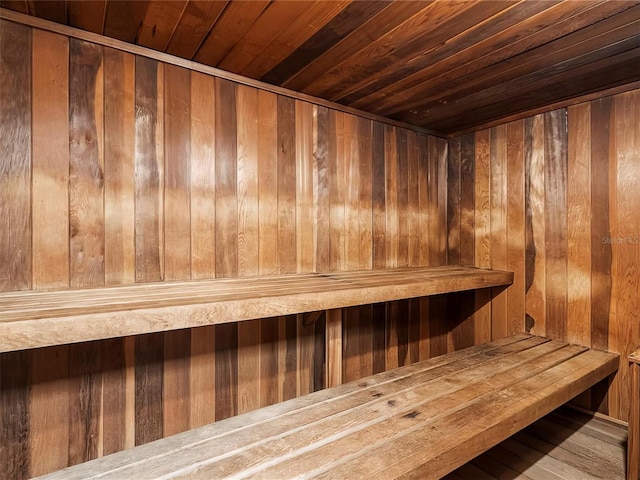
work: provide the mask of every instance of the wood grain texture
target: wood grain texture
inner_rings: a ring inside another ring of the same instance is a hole
[[[136,336],[135,347],[135,445],[141,445],[163,437],[163,407],[162,403],[163,381],[163,368],[164,334],[160,333]]]
[[[189,279],[191,275],[191,261],[190,216],[184,214],[190,210],[190,138],[191,74],[188,70],[178,67],[167,65],[164,70],[164,159],[165,163],[164,204],[164,278],[169,281]]]
[[[30,89],[31,81],[31,33],[29,28],[3,20],[0,24],[0,82],[3,86],[0,92],[0,116],[3,126],[0,133],[0,144],[3,154],[0,163],[0,215],[11,228],[3,228],[0,233],[0,290],[17,290],[31,288],[32,256],[31,223],[31,134],[31,110],[32,102]]]
[[[546,252],[546,301],[547,317],[546,328],[547,334],[555,338],[566,339],[567,283],[567,219],[566,200],[567,166],[566,110],[558,110],[545,114],[545,196],[547,208],[545,212]]]
[[[104,176],[102,132],[98,127],[102,120],[103,105],[102,90],[102,72],[103,54],[102,47],[77,40],[70,40],[69,86],[70,90],[69,105],[69,153],[70,157],[69,180],[70,254],[70,285],[77,287],[103,285],[105,280],[104,249],[105,236],[104,217]]]
[[[570,126],[568,133],[567,210],[568,245],[567,258],[568,279],[567,336],[569,341],[584,345],[591,344],[591,236],[591,184],[592,180],[591,161],[591,109],[589,103],[568,108],[568,122]]]
[[[105,49],[104,54],[105,99],[104,106],[104,170],[105,250],[105,285],[130,284],[135,282],[135,160],[135,140],[134,136],[135,106],[134,56],[112,49]]]
[[[129,356],[132,352],[127,351],[134,345],[129,339],[117,338],[100,342],[101,369],[97,374],[102,381],[100,423],[99,427],[100,431],[98,455],[106,455],[133,447],[133,444],[129,445],[129,433],[134,425],[128,424],[132,417],[128,400],[131,392],[127,391],[130,386],[127,382],[128,365],[131,360]]]
[[[524,186],[525,182],[524,159],[524,121],[516,121],[507,124],[507,157],[509,161],[507,165],[507,189],[508,193],[507,204],[507,268],[514,273],[514,288],[507,291],[507,333],[511,335],[522,332],[525,330],[525,227],[525,209]]]
[[[69,170],[68,119],[68,103],[69,87],[68,83],[69,41],[66,37],[37,30],[33,32],[32,89],[32,233],[33,237],[32,254],[33,261],[32,276],[34,289],[64,288],[69,286],[69,241],[68,180]]]
[[[191,334],[189,330],[184,329],[164,333],[163,349],[162,408],[162,414],[163,436],[169,436],[189,429],[190,404],[187,400],[190,396],[190,369],[189,358],[191,351]]]
[[[163,203],[164,165],[161,159],[162,151],[158,151],[156,143],[157,136],[164,134],[158,126],[158,62],[137,56],[135,67],[136,82],[135,103],[135,238],[136,260],[136,282],[159,281],[163,279],[163,267],[161,260],[164,256],[162,237],[163,225],[161,212],[164,212]]]
[[[32,434],[30,430],[29,405],[29,392],[27,387],[31,380],[31,373],[30,356],[28,352],[21,351],[8,353],[0,355],[0,370],[2,374],[0,387],[0,416],[3,447],[0,451],[0,460],[6,478],[30,478],[30,458],[29,445]],[[53,461],[43,466],[35,464],[40,471],[49,470],[56,467],[56,463],[66,463],[66,458],[58,458],[55,462]]]
[[[398,158],[397,135],[396,129],[390,126],[385,126],[384,136],[385,154],[385,205],[386,221],[385,244],[386,259],[385,268],[391,268],[398,267],[399,238],[397,181],[398,177]]]
[[[314,202],[313,159],[313,107],[309,102],[296,101],[294,106],[295,112],[295,130],[294,134],[295,142],[295,225],[297,273],[306,273],[314,271],[315,247],[314,224],[316,216],[316,206]]]
[[[216,421],[238,414],[238,331],[236,323],[216,326],[215,331],[215,343],[216,347],[215,358],[215,417]]]
[[[329,156],[329,109],[319,106],[313,106],[313,201],[315,208],[315,217],[313,223],[313,234],[315,250],[313,272],[327,272],[330,267],[330,222],[331,214],[329,168],[330,161]]]
[[[255,275],[259,274],[259,204],[258,193],[259,171],[258,157],[259,139],[255,134],[258,129],[258,91],[250,87],[237,86],[236,93],[237,147],[237,187],[238,217],[238,238],[237,242],[238,254],[238,276]]]
[[[215,421],[215,326],[209,326],[191,330],[191,353],[189,357],[190,400],[189,413],[189,429],[195,428]]]
[[[215,87],[213,78],[193,71],[191,75],[190,136],[190,184],[191,270],[191,279],[215,278],[215,139],[216,135],[215,124]]]
[[[238,388],[237,395],[238,413],[248,412],[259,408],[262,404],[260,384],[261,379],[260,356],[260,351],[261,331],[262,321],[258,319],[238,323],[237,327],[238,331]]]
[[[330,111],[328,123],[329,137],[329,187],[330,209],[330,270],[344,270],[346,265],[345,242],[345,214],[345,188],[341,188],[346,182],[346,171],[344,149],[344,121],[345,115],[341,112]]]
[[[238,273],[238,216],[237,193],[237,145],[236,100],[235,85],[226,80],[215,78],[216,123],[215,152],[216,156],[215,171],[215,204],[216,216],[215,220],[216,256],[216,264],[215,269],[217,277],[235,277]]]
[[[639,363],[636,361],[631,364],[630,369],[631,389],[630,396],[631,400],[629,422],[629,433],[627,447],[627,480],[637,480],[640,476],[640,368]]]
[[[278,157],[278,100],[276,95],[271,93],[260,90],[258,96],[259,121],[258,126],[258,160],[259,178],[258,182],[259,258],[259,274],[264,275],[276,274],[278,270]]]
[[[286,97],[278,96],[277,103],[277,142],[278,148],[277,155],[278,233],[278,273],[295,273],[297,269],[296,206],[296,179],[295,108],[295,101]]]
[[[386,185],[385,164],[384,125],[378,122],[374,122],[372,132],[372,200],[373,212],[372,225],[373,245],[372,250],[373,258],[372,267],[378,269],[383,268],[386,264]]]

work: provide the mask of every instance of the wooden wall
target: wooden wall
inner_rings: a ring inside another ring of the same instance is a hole
[[[447,141],[80,40],[4,21],[0,22],[0,218],[0,290],[89,288],[93,286],[250,275],[446,264],[446,179]],[[329,382],[325,357],[337,355],[342,361],[344,381],[447,352],[446,298],[436,297],[345,310],[342,352],[327,351],[325,312],[0,354],[0,478],[27,478],[322,388]]]
[[[627,420],[631,392],[626,356],[640,346],[640,90],[552,111],[450,139],[449,174],[448,246],[450,261],[511,270],[515,272],[515,284],[495,297],[491,305],[493,330],[496,336],[521,330],[523,316],[530,332],[621,353],[621,368],[611,386],[601,385],[576,400],[580,405]]]

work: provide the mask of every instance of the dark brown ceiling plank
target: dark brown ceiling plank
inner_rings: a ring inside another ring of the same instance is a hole
[[[462,102],[452,107],[450,111],[426,112],[418,118],[413,119],[416,125],[436,126],[447,134],[457,130],[506,116],[519,111],[523,111],[597,91],[640,80],[640,46],[615,55],[609,55],[608,49],[603,49],[603,58],[595,62],[576,68],[564,70],[552,75],[547,71],[537,73],[509,84],[496,86],[482,98],[477,98],[472,102]],[[625,42],[632,43],[632,39]]]
[[[106,10],[106,0],[72,0],[67,2],[67,7],[68,25],[99,34],[103,33]]]
[[[617,15],[584,28],[564,37],[508,59],[495,66],[491,66],[467,76],[451,79],[446,85],[430,84],[430,94],[418,94],[412,106],[400,110],[406,112],[443,109],[447,110],[460,99],[484,95],[487,90],[498,84],[503,84],[531,74],[557,67],[567,68],[572,65],[581,65],[592,56],[599,55],[602,48],[630,37],[640,30],[640,5]],[[640,41],[640,37],[635,35],[636,41]]]
[[[177,26],[166,51],[169,53],[183,58],[192,59],[215,24],[228,4],[229,0],[189,1],[185,10]]]
[[[332,68],[342,63],[353,55],[365,48],[378,38],[385,35],[430,5],[432,1],[418,2],[397,2],[392,3],[341,40],[337,44],[314,60],[282,84],[286,87],[298,91],[304,91],[307,86],[317,78],[323,75]]]
[[[640,81],[636,81],[629,83],[624,82],[619,85],[602,89],[598,89],[590,93],[575,97],[572,96],[563,100],[547,103],[542,106],[524,110],[504,116],[493,118],[485,122],[450,131],[447,135],[449,137],[454,137],[493,127],[499,125],[522,119],[558,109],[580,104],[607,97],[616,95],[634,90],[640,89]]]
[[[29,13],[29,9],[26,0],[0,0],[0,7],[5,8],[22,13],[27,14]]]
[[[361,86],[402,66],[408,60],[421,51],[427,51],[465,30],[477,22],[493,15],[511,5],[514,1],[493,1],[489,2],[437,2],[397,28],[385,37],[380,38],[341,65],[329,71],[305,90],[326,98],[338,100]]]
[[[262,54],[274,37],[290,28],[292,24],[313,2],[292,0],[285,2],[274,2],[269,5],[246,33],[233,47],[218,64],[219,68],[234,72],[239,73],[258,57]]]
[[[28,1],[29,13],[40,18],[41,18],[58,23],[67,24],[66,3],[62,0],[53,0],[49,1]]]
[[[187,0],[181,0],[173,1],[166,0],[151,2],[144,16],[138,33],[137,44],[160,51],[165,51],[173,35],[177,25],[187,5]]]
[[[389,0],[362,0],[351,3],[334,18],[320,29],[304,43],[263,76],[260,80],[274,84],[280,84],[291,78],[294,74],[310,63],[316,58],[323,54],[390,4]]]
[[[131,43],[135,43],[140,25],[147,8],[149,2],[146,0],[109,0],[107,3],[104,28],[104,35],[113,38]]]
[[[250,64],[239,72],[251,78],[260,78],[292,52],[305,42],[321,28],[347,7],[352,0],[331,1],[319,0],[313,2],[302,0],[306,7],[293,21],[289,26],[273,37],[261,55],[257,56]]]
[[[411,63],[422,63],[421,69],[438,60],[438,50],[446,49],[456,51],[460,48],[459,45],[470,31],[474,33],[467,36],[472,44],[491,34],[491,21],[501,17],[507,12],[516,11],[518,6],[525,10],[534,12],[544,6],[553,4],[550,2],[539,2],[515,3],[510,0],[502,2],[495,1],[474,3],[469,10],[451,18],[438,25],[435,29],[416,36],[414,40],[408,41],[393,54],[398,59],[387,68],[380,70],[375,65],[371,68],[376,70],[375,74],[365,75],[360,82],[346,80],[344,88],[338,86],[324,94],[341,103],[349,104],[367,94],[373,92],[378,88],[373,84],[384,85],[413,73],[410,69]],[[445,54],[444,59],[449,55]]]
[[[269,0],[255,0],[244,2],[230,2],[224,10],[222,14],[195,55],[195,60],[206,65],[216,66],[245,34],[251,27],[256,20],[268,6],[270,2]]]
[[[581,29],[608,18],[639,2],[604,2],[585,11],[581,10],[587,2],[578,4],[566,2],[550,11],[521,24],[497,38],[498,43],[489,40],[440,63],[389,88],[393,88],[396,94],[393,99],[380,99],[374,104],[370,102],[373,110],[390,115],[403,110],[409,110],[425,102],[426,84],[429,92],[438,92],[461,80],[481,76],[480,72],[507,61],[526,51],[541,48],[564,36],[573,34]],[[358,102],[360,106],[364,108],[364,102]],[[576,12],[575,6],[579,5],[580,9]]]
[[[423,90],[424,79],[435,75],[434,70],[439,73],[450,71],[452,67],[475,60],[478,56],[477,52],[488,53],[493,52],[498,48],[508,45],[518,39],[520,35],[538,31],[541,25],[560,20],[563,12],[567,15],[573,15],[577,6],[564,3],[560,0],[551,1],[519,3],[468,29],[450,41],[444,42],[426,54],[417,56],[405,63],[404,67],[391,74],[378,78],[344,98],[344,102],[367,106],[374,105],[378,108],[387,108],[410,96],[405,94],[407,90],[417,86]],[[583,9],[589,6],[589,2],[582,2],[579,7]],[[600,3],[604,0],[599,0],[591,3]]]

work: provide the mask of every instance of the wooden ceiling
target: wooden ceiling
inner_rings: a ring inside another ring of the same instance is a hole
[[[263,81],[446,134],[462,131],[539,107],[640,80],[640,1],[603,0],[365,1],[360,0],[144,1],[2,1],[3,7],[158,50]]]

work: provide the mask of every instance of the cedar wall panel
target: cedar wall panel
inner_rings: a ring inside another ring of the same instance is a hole
[[[470,221],[475,233],[475,265],[504,267],[515,272],[514,284],[503,292],[494,292],[491,304],[479,299],[485,292],[476,292],[476,311],[450,332],[454,343],[460,332],[472,317],[476,341],[524,330],[596,348],[620,353],[623,359],[640,344],[640,92],[638,90],[542,114],[451,139],[448,187],[448,246],[450,259],[460,257],[464,249],[464,233]],[[628,365],[625,360],[610,385],[605,382],[575,400],[580,405],[626,421],[629,412],[630,388]],[[467,213],[464,189],[466,145],[475,143],[475,190],[475,216]]]
[[[251,275],[446,264],[447,141],[109,48],[3,21],[0,25],[0,109],[2,156],[0,160],[0,209],[10,228],[0,228],[0,290],[87,288],[94,286]],[[341,348],[329,347],[326,333],[335,334],[335,313],[320,312],[0,354],[0,478],[20,479],[42,474],[319,389],[429,357],[473,342],[467,321],[448,345],[447,298],[438,297],[344,309]],[[465,158],[464,188],[473,186],[472,157]],[[327,369],[327,355],[338,356],[339,371]],[[471,230],[464,237],[466,253],[474,248]],[[463,204],[473,206],[473,195]]]

